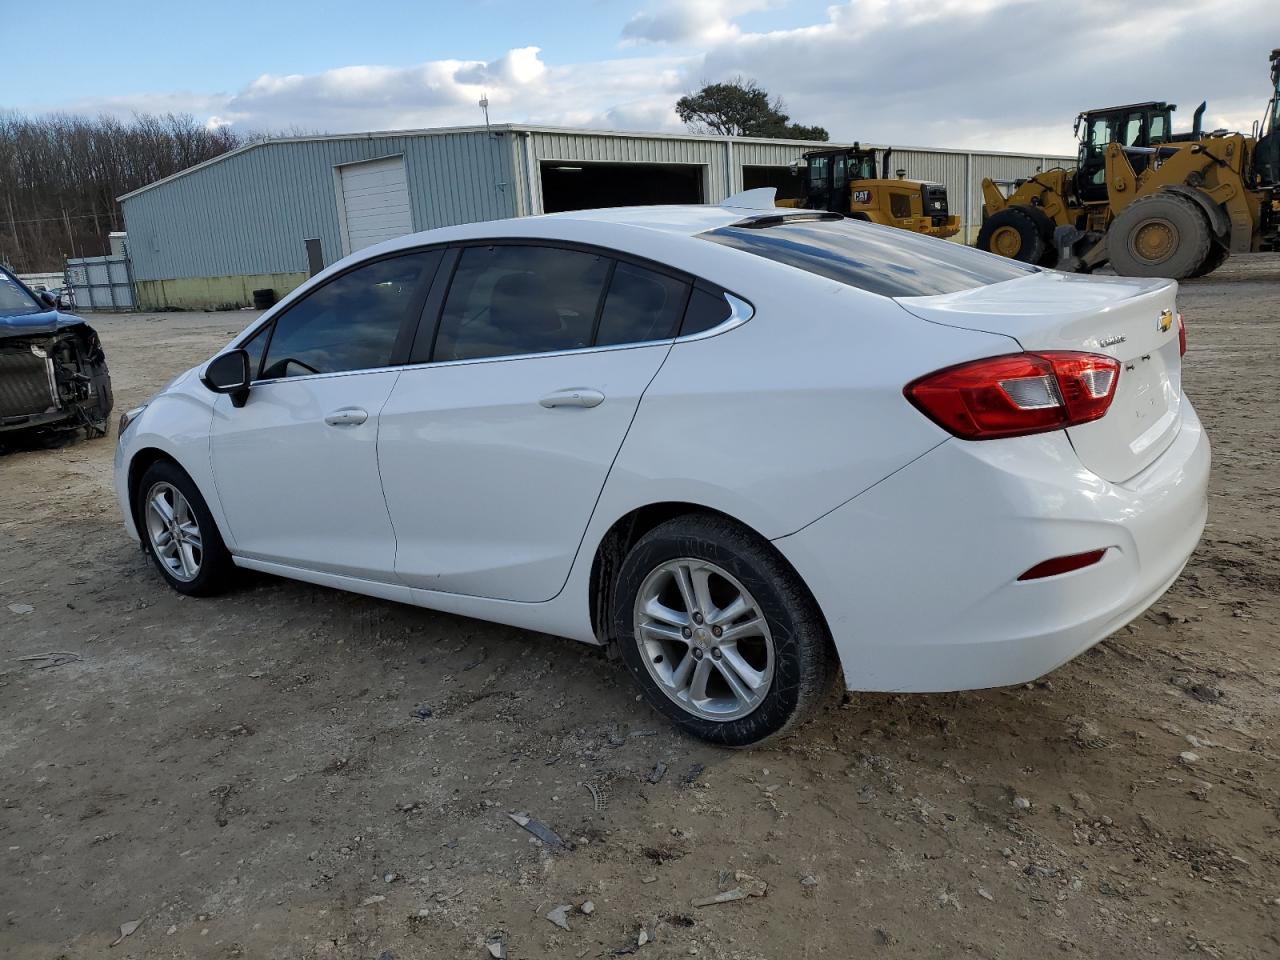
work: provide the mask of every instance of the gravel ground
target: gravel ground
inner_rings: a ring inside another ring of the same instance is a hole
[[[621,956],[739,958],[1027,956],[1272,958],[1280,955],[1280,832],[1276,735],[1280,718],[1280,458],[1276,428],[1280,405],[1280,256],[1242,257],[1182,290],[1190,340],[1185,380],[1215,445],[1210,526],[1183,576],[1151,612],[1035,685],[958,695],[834,697],[817,720],[763,749],[725,753],[680,736],[640,701],[620,666],[584,645],[255,575],[230,597],[188,600],[167,589],[122,532],[110,488],[112,439],[8,450],[0,461],[0,954],[11,958],[182,957],[484,958],[499,938],[510,958]],[[252,317],[243,313],[98,317],[122,410],[214,350]],[[523,812],[551,826],[572,848],[553,852],[508,816]],[[734,890],[743,898],[701,907],[693,901]],[[61,651],[75,653],[70,661],[21,659]],[[568,930],[545,918],[565,904]]]

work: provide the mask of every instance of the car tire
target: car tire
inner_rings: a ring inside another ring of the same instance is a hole
[[[612,600],[613,636],[622,657],[649,703],[690,734],[723,746],[746,747],[781,733],[811,712],[830,688],[837,671],[837,658],[824,618],[804,583],[767,541],[726,517],[691,513],[668,521],[647,532],[631,549],[619,569]]]
[[[191,478],[173,462],[161,459],[148,467],[135,490],[134,512],[143,548],[163,577],[174,590],[190,596],[211,596],[225,591],[233,582],[236,569],[205,500]]]

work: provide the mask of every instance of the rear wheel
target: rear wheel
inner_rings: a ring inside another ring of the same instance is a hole
[[[613,631],[624,661],[650,703],[691,734],[727,746],[747,746],[781,732],[807,714],[820,700],[835,675],[836,657],[821,612],[803,584],[767,541],[723,517],[694,513],[668,521],[646,534],[631,550],[620,569],[613,599]]]
[[[208,596],[222,592],[231,584],[235,568],[205,501],[190,477],[174,463],[161,459],[145,470],[135,494],[135,514],[144,549],[171,587],[181,593],[194,596]]]
[[[1112,223],[1106,235],[1107,256],[1118,275],[1127,276],[1184,279],[1206,263],[1213,245],[1212,231],[1207,217],[1194,200],[1174,193],[1164,192],[1140,198],[1121,211]]]
[[[1035,222],[1021,207],[1006,207],[987,218],[980,229],[976,243],[978,248],[1009,258],[1037,265],[1045,253],[1046,242]]]

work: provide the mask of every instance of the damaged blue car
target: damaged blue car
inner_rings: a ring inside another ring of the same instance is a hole
[[[106,359],[98,334],[81,317],[60,313],[52,293],[37,294],[0,266],[0,437],[20,431],[84,429],[87,437],[105,436],[114,399]]]

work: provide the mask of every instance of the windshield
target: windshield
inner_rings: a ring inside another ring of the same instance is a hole
[[[873,179],[877,177],[875,153],[868,153],[860,156],[856,155],[851,158],[851,179]]]
[[[44,312],[46,308],[38,301],[19,283],[5,271],[0,270],[0,317],[18,316]]]
[[[784,219],[780,222],[771,218],[771,226],[729,226],[702,233],[700,237],[886,297],[906,297],[945,294],[1001,282],[1039,272],[1036,267],[988,254],[957,243],[924,237],[902,230],[851,220]]]

